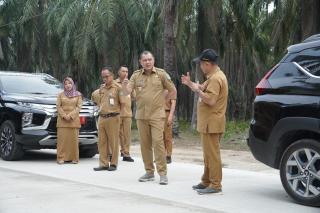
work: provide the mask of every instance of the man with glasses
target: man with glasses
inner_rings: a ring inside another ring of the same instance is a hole
[[[119,152],[119,139],[120,117],[121,105],[124,104],[122,100],[121,91],[121,87],[113,80],[114,74],[107,68],[103,68],[101,72],[101,76],[103,80],[104,84],[99,90],[100,100],[99,107],[98,136],[99,163],[99,167],[94,168],[94,171],[104,171],[102,170],[114,171],[117,169]],[[112,155],[111,160],[109,159],[108,154],[107,156],[109,147]]]

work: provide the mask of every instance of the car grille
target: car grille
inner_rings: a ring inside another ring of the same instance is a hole
[[[86,123],[83,125],[81,125],[80,132],[90,132],[95,131],[97,130],[96,126],[96,122],[94,117],[86,117]],[[57,117],[53,117],[51,120],[47,129],[50,132],[56,132],[57,130],[56,125],[57,121]]]
[[[57,112],[56,105],[40,104],[33,104],[32,107],[45,113],[46,114],[34,113],[34,114],[31,127],[24,127],[24,130],[47,129],[49,132],[54,133],[58,130],[56,129],[57,117]],[[80,133],[81,132],[92,132],[97,131],[96,124],[96,120],[94,114],[95,106],[86,105],[81,107],[80,116],[86,117],[86,121],[85,124],[81,125]]]

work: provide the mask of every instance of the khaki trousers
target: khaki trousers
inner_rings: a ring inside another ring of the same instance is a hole
[[[163,139],[164,119],[158,118],[160,119],[149,120],[137,119],[137,124],[140,137],[141,149],[142,156],[146,172],[153,175],[155,168],[154,170],[153,154],[155,157],[155,161],[158,174],[162,176],[167,174],[167,168],[165,151]]]
[[[204,172],[202,178],[202,184],[209,187],[217,189],[221,189],[222,188],[221,184],[222,178],[222,166],[220,154],[220,145],[219,145],[221,137],[222,134],[208,133],[201,133],[201,140],[203,149],[204,165]]]
[[[131,135],[131,127],[132,121],[131,117],[120,117],[120,134],[119,132],[120,144],[121,148],[120,151],[125,157],[129,157],[130,156],[129,149],[130,151]]]
[[[57,130],[57,161],[73,161],[78,162],[79,160],[79,140],[78,142],[79,129],[77,128],[70,128],[58,127]]]
[[[109,152],[109,148],[112,155],[112,158],[110,164],[113,165],[117,165],[118,163],[119,151],[119,135],[120,121],[120,117],[118,114],[117,116],[105,118],[101,117],[99,117],[98,126],[98,139],[99,161],[99,166],[104,167],[108,167],[109,165],[109,158],[108,156]]]
[[[173,140],[172,127],[172,123],[171,125],[167,125],[168,117],[170,113],[171,112],[166,111],[166,117],[164,125],[164,142],[166,154],[167,156],[171,156],[172,154],[172,144]]]

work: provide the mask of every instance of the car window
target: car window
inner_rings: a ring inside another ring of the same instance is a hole
[[[293,61],[296,62],[307,71],[311,74],[316,76],[320,76],[320,47],[316,47],[316,48],[307,49],[301,52],[297,56],[293,58]]]
[[[280,63],[276,70],[275,70],[269,78],[270,79],[286,78],[289,77],[300,77],[305,76],[303,72],[298,69],[293,63],[289,62],[290,63]]]
[[[0,77],[3,91],[7,93],[31,94],[50,94],[55,95],[59,93],[63,88],[61,83],[56,79],[50,76],[46,75],[33,75],[35,76],[29,75],[3,75]]]

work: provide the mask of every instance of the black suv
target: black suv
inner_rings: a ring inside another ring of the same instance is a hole
[[[256,87],[256,97],[253,104],[253,118],[250,126],[248,144],[255,158],[260,161],[272,167],[280,170],[280,174],[282,185],[290,196],[297,202],[305,205],[320,206],[320,34],[310,37],[301,43],[289,47],[288,52],[280,62],[267,73]]]
[[[36,149],[43,149],[47,148],[52,149],[56,149],[56,123],[57,119],[56,102],[57,94],[63,90],[63,86],[58,80],[47,74],[36,73],[8,72],[0,72],[0,155],[3,160],[18,160],[22,158],[25,150]],[[90,101],[85,98],[80,114],[81,127],[79,135],[79,147],[80,157],[93,157],[97,152],[97,130],[96,121],[97,107]]]

